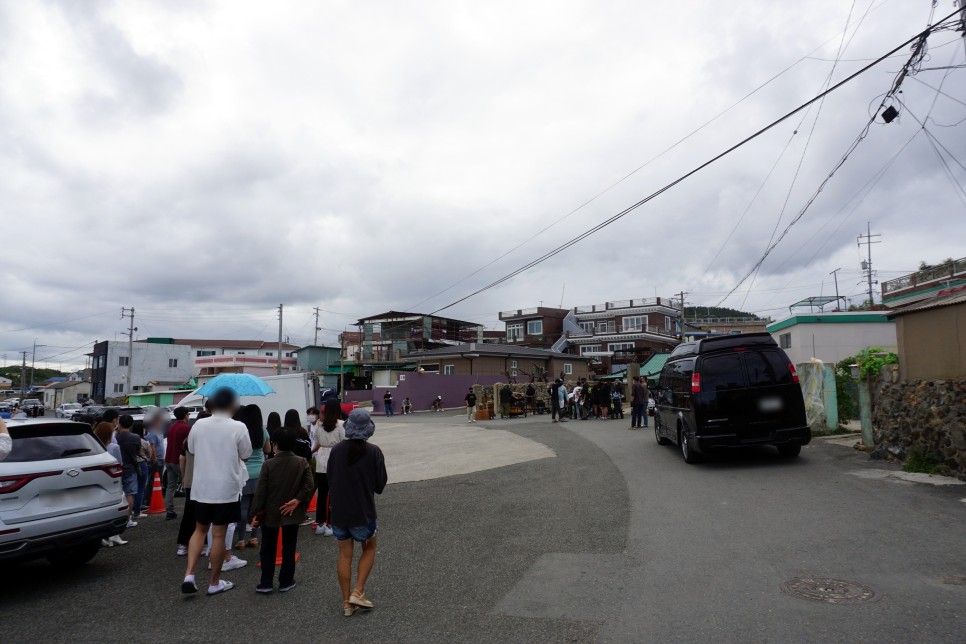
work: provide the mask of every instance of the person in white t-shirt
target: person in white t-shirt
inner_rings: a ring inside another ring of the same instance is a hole
[[[4,460],[12,450],[12,439],[9,434],[2,418],[0,418],[0,461]]]
[[[193,456],[194,463],[191,496],[195,504],[196,526],[188,547],[187,567],[182,585],[182,593],[197,593],[194,571],[200,556],[209,527],[213,528],[210,547],[211,577],[207,595],[215,595],[233,588],[233,583],[219,579],[224,559],[227,525],[241,521],[240,502],[241,493],[248,476],[244,461],[251,456],[252,448],[246,425],[231,418],[238,407],[238,398],[234,391],[222,387],[211,398],[213,413],[211,417],[197,421],[192,428],[187,441],[187,449]]]

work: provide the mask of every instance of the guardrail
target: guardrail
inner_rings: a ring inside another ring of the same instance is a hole
[[[958,277],[966,277],[966,257],[922,270],[891,280],[882,283],[881,291],[883,296],[908,289],[941,281],[946,279]]]

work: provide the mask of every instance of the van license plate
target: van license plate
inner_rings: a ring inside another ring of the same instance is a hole
[[[783,410],[783,402],[781,398],[773,397],[764,398],[759,401],[759,409],[763,412],[775,412]]]

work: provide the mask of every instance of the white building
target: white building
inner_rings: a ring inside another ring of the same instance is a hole
[[[99,403],[107,399],[124,397],[131,393],[144,391],[152,382],[185,383],[193,376],[194,367],[191,346],[146,342],[133,342],[133,355],[129,353],[128,341],[103,341],[95,344],[92,354],[92,383],[91,397]],[[129,365],[131,372],[131,383],[127,381]]]
[[[836,363],[870,346],[876,346],[892,352],[897,351],[897,340],[895,323],[886,317],[887,311],[865,311],[861,312],[843,312],[797,315],[769,325],[765,327],[795,365],[807,362],[815,357],[827,363]]]
[[[12,380],[4,377],[0,377],[0,389],[8,389],[12,387]]]
[[[182,347],[187,347],[190,351],[193,367],[192,375],[203,381],[221,373],[249,373],[260,377],[278,375],[279,343],[259,340],[240,340],[151,338],[136,343],[143,343]],[[293,372],[297,370],[297,360],[295,352],[299,349],[297,344],[281,343],[281,373]]]

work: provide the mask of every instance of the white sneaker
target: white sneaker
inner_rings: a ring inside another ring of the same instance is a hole
[[[102,539],[101,542],[101,546],[104,547],[113,547],[113,543],[107,539]]]
[[[324,536],[325,534],[325,527],[322,525],[317,525],[314,530],[314,534],[318,536]]]
[[[334,536],[334,534],[333,530],[330,526],[326,525],[324,528],[323,536],[330,537]]]
[[[138,519],[144,519],[148,518],[149,515],[143,512],[141,513],[134,518]]]
[[[130,519],[129,520],[126,525],[127,528],[132,528],[137,526],[139,524],[135,521]]]
[[[177,549],[177,556],[186,556],[188,552],[187,546],[179,545]]]
[[[230,559],[224,563],[222,567],[222,571],[229,571],[241,568],[247,565],[247,560],[244,560],[232,555]]]
[[[114,535],[109,538],[110,542],[115,545],[125,545],[129,543],[128,541],[122,539],[120,535]]]

